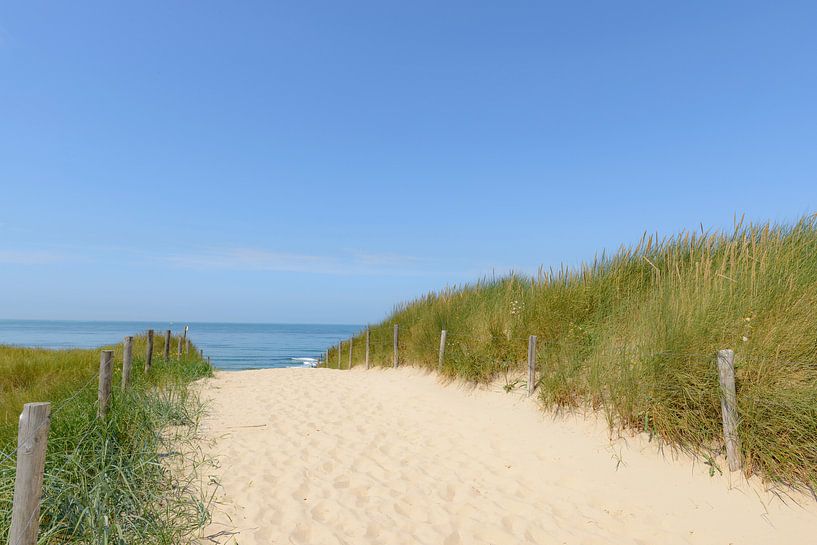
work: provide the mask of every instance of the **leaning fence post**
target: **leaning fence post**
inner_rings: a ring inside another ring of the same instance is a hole
[[[396,368],[398,367],[399,359],[398,350],[399,328],[398,324],[394,324],[393,347],[393,367]]]
[[[171,329],[167,329],[165,334],[164,349],[164,358],[166,361],[169,360],[170,355],[171,341]]]
[[[532,395],[534,391],[536,383],[535,382],[536,378],[535,374],[536,368],[536,346],[537,338],[534,334],[529,337],[528,354],[528,396]]]
[[[720,398],[722,413],[723,430],[728,464],[730,471],[736,471],[742,468],[742,462],[741,447],[737,429],[739,421],[737,411],[734,365],[734,352],[730,349],[718,350],[717,360],[720,388]]]
[[[370,367],[370,330],[368,326],[366,330],[365,347],[365,368],[368,370]]]
[[[154,341],[154,330],[150,328],[147,332],[147,343],[145,365],[145,370],[146,372],[150,370],[152,366],[153,351]]]
[[[11,523],[8,536],[10,545],[36,545],[38,536],[40,507],[47,442],[50,424],[50,403],[26,403],[19,419],[15,484],[13,500]]]
[[[109,350],[101,351],[99,376],[98,399],[98,418],[105,418],[110,401],[112,381],[112,375],[113,351]]]
[[[352,353],[353,347],[353,338],[350,338],[349,343],[349,370],[353,369],[352,368],[352,357],[353,351]]]
[[[123,390],[127,388],[129,383],[132,365],[133,336],[126,336],[124,340],[123,351],[123,361],[121,382],[121,386]]]
[[[443,365],[444,361],[445,348],[446,346],[447,330],[443,329],[440,336],[440,342],[438,360],[438,368],[441,369]]]

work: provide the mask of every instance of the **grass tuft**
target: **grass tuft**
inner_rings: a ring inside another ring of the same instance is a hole
[[[212,374],[210,366],[195,355],[195,350],[181,360],[163,360],[160,346],[154,346],[153,367],[147,375],[143,371],[146,340],[145,335],[134,338],[131,386],[126,392],[120,389],[122,346],[115,347],[115,368],[112,403],[105,422],[96,419],[97,385],[99,350],[49,350],[0,346],[0,451],[11,452],[16,447],[17,418],[25,402],[52,401],[52,418],[48,442],[39,539],[40,544],[74,543],[83,544],[179,544],[206,523],[209,515],[196,475],[197,466],[205,461],[195,442],[202,405],[188,387],[192,381]],[[15,470],[14,461],[4,460],[0,462],[0,541],[6,541],[10,522]]]

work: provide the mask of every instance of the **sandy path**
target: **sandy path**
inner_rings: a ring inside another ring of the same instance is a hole
[[[682,459],[667,459],[639,437],[611,445],[603,425],[575,418],[552,419],[517,394],[440,385],[435,377],[412,370],[337,371],[325,369],[289,369],[220,373],[203,388],[211,403],[211,414],[204,423],[222,465],[215,473],[223,486],[220,508],[207,534],[228,530],[240,532],[231,538],[221,535],[216,543],[263,544],[465,544],[699,544],[806,544],[817,540],[817,505],[811,499],[801,507],[783,505],[779,499],[759,491],[757,483],[730,483],[728,477],[709,478],[708,467]]]

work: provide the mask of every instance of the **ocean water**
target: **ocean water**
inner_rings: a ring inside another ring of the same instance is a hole
[[[195,344],[211,357],[213,365],[220,369],[231,370],[302,366],[320,357],[327,348],[361,330],[362,326],[351,325],[200,323],[190,322],[188,335]],[[165,330],[170,329],[176,334],[182,331],[185,323],[147,322],[91,321],[0,320],[0,344],[5,344],[51,348],[92,348],[120,342],[126,336],[154,329],[160,343]]]

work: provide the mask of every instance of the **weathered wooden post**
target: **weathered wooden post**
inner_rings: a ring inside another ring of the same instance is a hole
[[[534,334],[529,337],[528,354],[528,396],[532,395],[535,389],[536,383],[536,348],[537,338]]]
[[[739,421],[737,410],[734,363],[734,352],[730,349],[718,350],[717,360],[720,388],[720,399],[722,412],[723,430],[728,464],[730,471],[736,471],[741,469],[743,464],[740,441],[737,428]]]
[[[150,328],[147,332],[147,343],[145,363],[145,370],[146,372],[150,370],[152,366],[153,351],[154,343],[154,330]]]
[[[171,333],[172,333],[170,329],[168,329],[165,334],[164,347],[164,358],[166,361],[169,360],[170,355],[171,341]]]
[[[349,370],[351,370],[353,365],[352,363],[353,347],[353,338],[350,338],[349,343],[349,360],[348,358],[349,364]]]
[[[121,382],[121,386],[123,390],[127,388],[129,383],[132,365],[133,336],[126,336],[123,344],[123,361]]]
[[[207,360],[208,366],[211,366],[211,360],[210,356],[207,356]]]
[[[393,367],[397,369],[399,362],[398,348],[399,328],[398,323],[394,325],[393,344]]]
[[[339,341],[337,352],[338,352],[337,363],[337,369],[340,370],[341,368],[341,357],[342,345],[342,341]]]
[[[438,369],[442,369],[444,361],[445,348],[446,346],[447,330],[443,329],[440,336],[440,342],[438,358]]]
[[[186,344],[187,340],[187,335],[189,327],[190,326],[186,325],[184,326],[183,335],[183,340]]]
[[[27,403],[24,407],[19,419],[18,432],[16,470],[11,522],[8,537],[8,545],[36,545],[38,536],[40,508],[48,434],[50,426],[50,403]]]
[[[177,351],[177,359],[181,359],[182,356],[183,344],[184,341],[181,335],[178,340]]]
[[[99,376],[98,397],[98,417],[102,419],[106,417],[110,401],[112,383],[113,359],[113,351],[109,350],[101,351]]]
[[[185,348],[185,357],[189,356],[191,351],[191,341],[190,339],[186,339]]]
[[[368,370],[370,367],[370,330],[368,326],[366,330],[365,351],[365,368]]]

